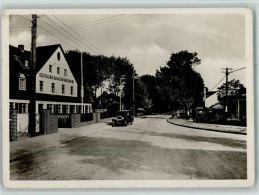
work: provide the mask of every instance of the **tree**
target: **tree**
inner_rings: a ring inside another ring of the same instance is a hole
[[[246,89],[243,84],[240,83],[239,80],[236,80],[234,79],[228,82],[228,99],[231,100],[236,99],[242,97],[243,94],[246,94]],[[226,103],[224,103],[226,95],[226,82],[219,87],[218,88],[218,93],[217,91],[218,99],[223,105]]]
[[[181,109],[185,109],[187,112],[191,107],[195,107],[201,105],[202,101],[202,94],[204,86],[203,80],[199,73],[196,72],[192,67],[200,64],[201,60],[197,56],[197,52],[191,53],[187,51],[181,51],[177,53],[172,53],[170,59],[165,67],[161,67],[156,73],[157,83],[157,94],[160,98],[160,108],[164,111],[168,111]]]

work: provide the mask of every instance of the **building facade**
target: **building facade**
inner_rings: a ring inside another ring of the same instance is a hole
[[[87,102],[81,98],[81,86],[75,78],[72,73],[65,57],[65,54],[60,44],[56,45],[53,45],[38,47],[36,51],[37,55],[36,72],[36,114],[38,119],[43,109],[49,109],[52,114],[88,113],[92,112],[92,102]],[[24,45],[20,45],[17,47],[9,46],[10,73],[9,78],[10,83],[9,98],[9,104],[10,110],[13,109],[17,110],[17,127],[18,131],[28,131],[28,123],[29,119],[28,115],[29,95],[30,79],[31,71],[30,52],[24,50]]]

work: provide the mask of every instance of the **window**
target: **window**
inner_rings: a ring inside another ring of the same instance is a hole
[[[76,109],[75,105],[70,105],[70,113],[76,113]]]
[[[55,93],[55,83],[51,83],[51,89],[52,93]]]
[[[62,94],[65,94],[65,85],[62,85]]]
[[[24,64],[27,68],[28,66],[28,60],[25,60],[25,64]]]
[[[64,69],[64,76],[67,76],[67,69]]]
[[[39,88],[40,86],[40,91],[44,91],[43,90],[44,81],[40,81]]]
[[[49,65],[49,72],[53,73],[52,72],[52,65]]]
[[[60,51],[59,53],[58,51],[57,56],[58,61],[60,61]]]
[[[57,67],[57,74],[60,74],[60,67]]]
[[[15,103],[11,102],[9,104],[9,109],[11,110],[15,109],[14,104]]]
[[[73,86],[71,86],[71,95],[73,95]]]
[[[19,90],[26,90],[26,79],[24,74],[20,74],[19,77]]]
[[[67,114],[69,113],[69,106],[67,105],[62,105],[62,113]]]
[[[61,105],[57,105],[57,113],[61,113]]]
[[[50,110],[50,113],[53,113],[53,105],[51,104],[47,104],[47,109]]]
[[[60,114],[61,112],[61,105],[56,105],[58,104],[54,105],[54,113],[56,114]]]
[[[27,113],[27,104],[25,103],[18,103],[18,113]]]

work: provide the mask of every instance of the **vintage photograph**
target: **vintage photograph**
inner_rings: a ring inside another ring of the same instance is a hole
[[[30,182],[36,182],[38,188],[46,182],[55,182],[44,187],[52,187],[58,180],[57,186],[70,187],[80,185],[71,181],[86,182],[80,187],[109,187],[108,180],[112,187],[179,187],[232,186],[239,187],[252,185],[254,177],[254,136],[253,73],[252,12],[246,8],[230,9],[130,9],[68,10],[7,10],[2,15],[2,22],[5,28],[2,32],[3,48],[3,114],[6,118],[3,130],[4,156],[5,165],[4,178],[9,187],[30,187]]]

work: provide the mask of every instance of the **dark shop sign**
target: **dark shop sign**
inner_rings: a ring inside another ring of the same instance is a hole
[[[39,72],[39,77],[50,79],[64,82],[73,83],[74,83],[74,80],[64,78],[60,77],[58,77],[51,75],[40,73]]]

